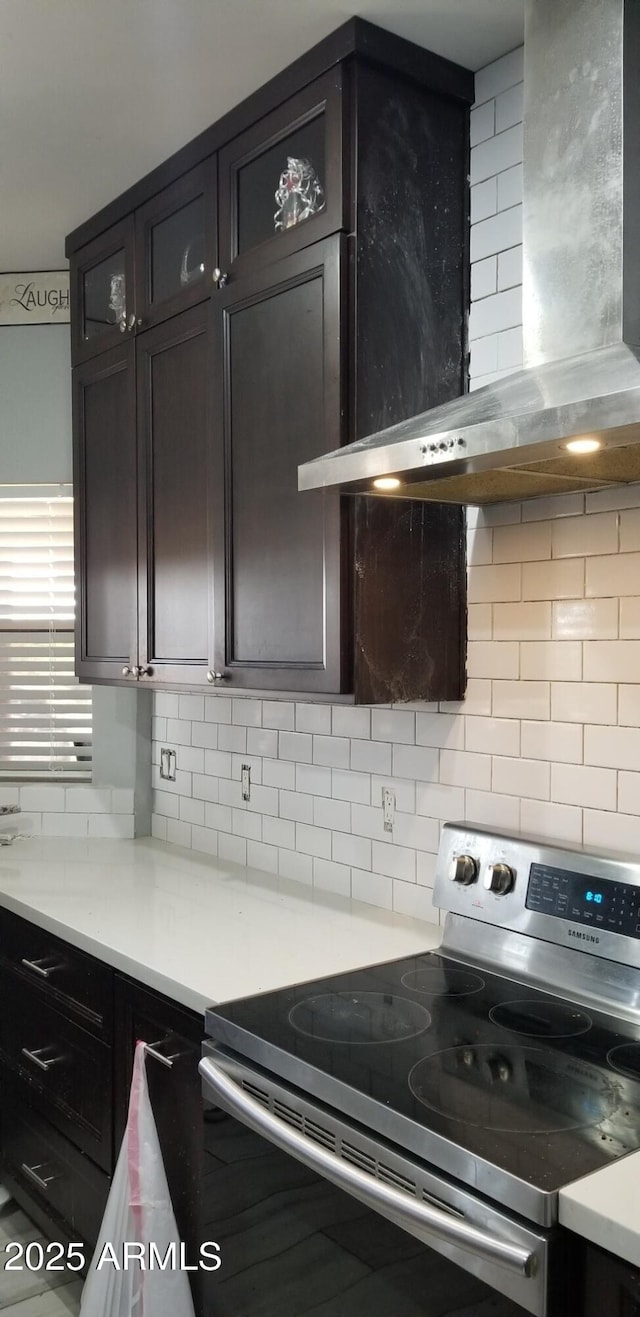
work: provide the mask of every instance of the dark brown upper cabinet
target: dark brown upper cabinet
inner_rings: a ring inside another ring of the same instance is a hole
[[[73,280],[74,408],[78,510],[78,671],[85,681],[140,681],[154,685],[353,696],[364,703],[461,698],[465,681],[466,574],[463,511],[457,507],[297,491],[299,464],[465,392],[467,366],[469,105],[474,96],[471,73],[355,18],[67,238]]]
[[[137,375],[139,621],[137,678],[183,684],[205,684],[213,663],[213,534],[225,515],[218,445],[213,441],[212,392],[211,308],[206,301],[136,337]]]
[[[302,497],[297,490],[297,465],[330,447],[340,447],[343,425],[341,369],[346,312],[346,238],[337,235],[233,283],[214,300],[214,356],[219,372],[216,391],[224,448],[226,519],[220,524],[215,553],[216,587],[215,668],[226,684],[241,687],[334,692],[349,688],[351,673],[346,657],[342,622],[348,612],[347,543],[340,524],[346,513],[338,496],[318,492]]]
[[[127,337],[114,348],[75,368],[73,375],[73,406],[76,580],[76,673],[85,682],[116,680],[135,665],[137,652],[137,491],[135,416],[135,343]]]
[[[113,226],[84,248],[71,263],[71,325],[72,359],[76,364],[116,346],[135,329],[134,264],[134,219],[132,215]]]
[[[210,294],[213,272],[217,265],[217,228],[216,159],[214,155],[152,198],[135,212],[136,262],[136,327],[139,332],[205,299]]]
[[[348,195],[344,174],[346,165],[347,101],[344,95],[344,71],[340,66],[315,81],[237,137],[220,152],[220,257],[222,278],[233,278],[260,268],[347,227],[345,211]]]

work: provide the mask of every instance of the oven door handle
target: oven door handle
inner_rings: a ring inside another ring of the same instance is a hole
[[[533,1277],[537,1269],[537,1254],[528,1249],[498,1238],[462,1220],[386,1184],[347,1162],[279,1119],[244,1090],[218,1065],[208,1056],[199,1062],[199,1071],[212,1098],[225,1110],[271,1142],[347,1192],[355,1195],[372,1209],[391,1216],[400,1225],[407,1222],[452,1245],[458,1246],[527,1278]]]

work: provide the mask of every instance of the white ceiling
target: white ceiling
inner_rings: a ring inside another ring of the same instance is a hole
[[[7,271],[63,267],[66,234],[355,13],[475,70],[522,43],[524,0],[334,0],[0,0],[0,269]]]

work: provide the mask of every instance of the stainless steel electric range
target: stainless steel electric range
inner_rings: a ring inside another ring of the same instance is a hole
[[[222,1237],[223,1260],[210,1312],[248,1317],[347,1317],[367,1311],[374,1317],[508,1317],[577,1312],[568,1300],[569,1254],[557,1224],[559,1189],[640,1146],[640,866],[615,855],[597,855],[461,824],[446,824],[442,832],[434,901],[448,912],[439,950],[232,1002],[208,1011],[202,1072],[205,1094],[212,1104],[210,1129],[223,1141],[210,1149],[217,1172],[211,1180],[210,1220]],[[244,1188],[230,1190],[237,1161],[244,1162]]]

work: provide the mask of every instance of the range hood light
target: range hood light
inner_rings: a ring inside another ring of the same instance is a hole
[[[395,477],[381,477],[374,480],[373,483],[374,488],[385,491],[395,490],[399,487],[401,483],[399,479]]]
[[[597,451],[601,446],[601,442],[594,437],[584,437],[572,440],[566,443],[566,450],[574,454],[588,454]]]

